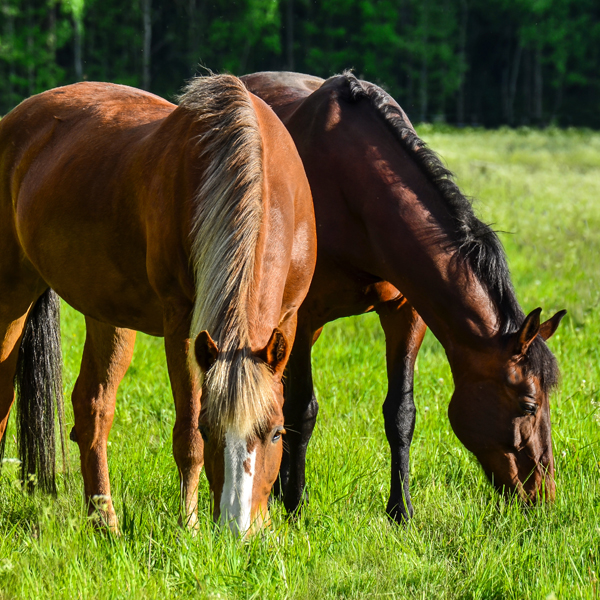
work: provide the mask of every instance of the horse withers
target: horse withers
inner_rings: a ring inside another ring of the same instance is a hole
[[[315,225],[310,190],[292,139],[270,107],[246,90],[237,78],[223,75],[193,79],[175,105],[144,91],[106,83],[81,83],[51,90],[24,101],[0,122],[0,432],[3,436],[14,396],[13,379],[17,373],[24,480],[34,473],[40,487],[54,491],[52,411],[37,404],[40,394],[29,383],[57,380],[60,361],[52,340],[59,327],[56,293],[86,317],[86,339],[80,372],[72,396],[76,423],[70,437],[79,444],[83,479],[90,512],[112,530],[118,527],[111,495],[107,462],[107,440],[113,419],[117,389],[131,361],[136,330],[163,337],[176,412],[172,446],[181,481],[182,522],[193,528],[197,521],[197,483],[204,462],[214,500],[214,517],[243,535],[259,527],[267,517],[267,500],[281,460],[283,423],[281,378],[295,335],[297,311],[307,292],[315,265]],[[21,335],[28,323],[37,323],[37,336]]]
[[[318,233],[318,260],[311,288],[299,312],[297,335],[288,366],[284,411],[288,434],[281,474],[284,504],[291,513],[300,507],[304,494],[306,453],[319,408],[313,392],[310,351],[323,326],[334,319],[376,310],[385,333],[388,387],[383,409],[385,429],[391,452],[391,482],[387,513],[399,523],[413,515],[409,489],[409,454],[416,414],[413,396],[414,364],[428,325],[444,347],[456,385],[449,407],[450,423],[461,442],[474,453],[497,489],[531,500],[554,497],[555,490],[550,421],[549,395],[559,376],[556,362],[545,342],[555,332],[565,310],[540,325],[540,309],[525,316],[516,299],[502,246],[495,233],[475,216],[471,206],[437,156],[418,137],[402,108],[383,90],[348,73],[323,80],[306,74],[265,72],[242,77],[249,90],[264,99],[282,119],[296,143],[312,189]]]

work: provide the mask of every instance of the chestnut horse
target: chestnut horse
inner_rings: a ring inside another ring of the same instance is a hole
[[[57,396],[56,338],[57,294],[85,316],[87,332],[80,373],[73,392],[75,423],[71,438],[79,444],[85,491],[91,513],[112,530],[117,528],[107,468],[107,440],[113,419],[117,389],[131,361],[136,330],[163,337],[176,412],[172,446],[181,481],[182,520],[190,527],[197,523],[197,483],[204,462],[214,500],[214,516],[242,534],[259,527],[267,516],[267,500],[281,465],[283,423],[281,378],[295,334],[298,307],[306,295],[314,269],[316,246],[314,216],[309,186],[292,139],[273,111],[232,76],[196,77],[184,91],[178,107],[154,95],[125,86],[102,83],[81,83],[51,90],[24,101],[0,122],[0,435],[4,433],[13,398],[13,378],[17,372],[24,478],[35,472],[40,486],[54,491],[52,437],[53,411],[38,403],[40,397]]]
[[[299,312],[297,335],[288,367],[284,410],[289,454],[285,451],[280,476],[286,510],[297,511],[304,494],[306,449],[317,417],[318,405],[313,393],[311,370],[311,347],[326,322],[342,317],[376,310],[386,337],[388,391],[383,407],[386,433],[391,452],[391,485],[387,514],[400,523],[413,514],[409,491],[409,451],[415,423],[413,392],[414,365],[427,325],[445,348],[456,386],[448,409],[451,425],[458,438],[476,456],[496,488],[531,500],[554,497],[549,395],[558,378],[556,361],[544,342],[555,332],[565,310],[540,325],[538,308],[525,317],[515,297],[503,248],[495,233],[475,217],[470,203],[462,194],[437,156],[419,139],[401,107],[383,90],[348,73],[325,80],[301,74],[264,72],[242,77],[246,86],[273,108],[291,133],[302,158],[312,190],[318,233],[318,261],[310,291]]]

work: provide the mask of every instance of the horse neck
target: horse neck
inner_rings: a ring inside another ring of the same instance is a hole
[[[360,137],[365,144],[344,144],[346,151],[342,162],[355,168],[346,169],[342,182],[343,195],[351,211],[360,215],[360,219],[367,232],[370,271],[395,285],[416,309],[444,347],[452,365],[458,364],[465,355],[495,345],[499,339],[500,314],[485,285],[481,282],[459,250],[460,243],[456,223],[441,192],[429,179],[415,160],[391,135],[384,124],[370,121]],[[377,141],[376,136],[386,136]]]

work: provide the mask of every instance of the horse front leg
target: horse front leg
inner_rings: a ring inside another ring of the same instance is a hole
[[[165,327],[165,345],[168,369],[175,405],[176,417],[173,433],[173,452],[180,478],[180,525],[193,529],[197,528],[198,483],[204,460],[204,444],[199,430],[200,398],[201,392],[199,375],[195,367],[195,359],[193,355],[193,342],[189,338],[190,325],[188,318],[180,320],[174,327],[167,323]]]
[[[409,488],[409,455],[414,429],[416,411],[413,398],[414,366],[426,329],[426,325],[411,305],[403,299],[402,301],[392,301],[382,304],[377,310],[386,339],[386,357],[388,381],[388,391],[383,407],[385,429],[391,453],[391,476],[390,495],[386,510],[389,518],[398,523],[407,523],[413,513]]]
[[[305,469],[307,448],[315,426],[318,413],[318,403],[314,394],[311,365],[311,351],[313,340],[317,337],[311,327],[301,321],[297,327],[295,342],[288,363],[285,390],[284,415],[286,432],[284,450],[280,475],[284,505],[288,513],[295,514],[300,510],[305,497]]]
[[[118,532],[118,523],[111,496],[107,456],[107,443],[113,420],[118,387],[128,368],[132,359],[136,335],[135,331],[113,327],[86,316],[86,336],[80,372],[72,394],[75,422],[71,437],[79,446],[86,501],[88,505],[88,513],[97,526]]]

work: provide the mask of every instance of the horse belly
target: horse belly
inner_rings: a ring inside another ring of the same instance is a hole
[[[131,289],[133,281],[127,281],[121,276],[113,276],[102,277],[100,286],[88,286],[85,290],[80,286],[73,286],[72,280],[55,278],[55,282],[51,283],[51,287],[69,304],[78,311],[99,321],[118,327],[141,331],[150,335],[163,336],[163,313],[162,306],[156,294],[149,285],[136,285],[135,289]]]
[[[74,308],[83,314],[114,326],[137,330],[153,335],[162,335],[163,327],[163,311],[158,297],[150,285],[143,271],[134,269],[132,264],[125,268],[111,259],[109,253],[95,252],[92,256],[79,245],[71,243],[54,249],[51,253],[46,252],[43,260],[36,260],[39,256],[37,248],[33,250],[32,262],[46,283]],[[80,258],[73,260],[72,255],[80,251]]]

